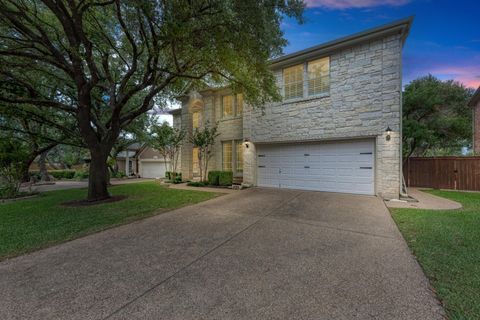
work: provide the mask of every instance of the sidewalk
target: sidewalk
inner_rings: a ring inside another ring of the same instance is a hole
[[[384,201],[388,208],[411,208],[418,209],[441,210],[448,210],[459,209],[463,207],[460,203],[447,199],[430,194],[422,191],[416,188],[408,188],[408,195],[413,198],[419,202],[395,201],[396,200]]]

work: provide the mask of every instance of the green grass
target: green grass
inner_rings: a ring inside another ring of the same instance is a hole
[[[463,205],[463,209],[443,211],[411,209],[391,209],[393,217],[411,249],[418,259],[421,265],[443,303],[450,319],[480,319],[480,193],[474,193],[433,190],[429,193],[459,202]]]
[[[0,203],[0,260],[76,238],[114,226],[126,223],[183,206],[200,202],[218,196],[214,193],[171,189],[156,182],[147,182],[114,186],[110,190],[112,195],[128,195],[127,199],[117,202],[81,207],[63,207],[61,203],[72,200],[86,198],[86,189],[76,189],[45,192],[32,199]]]

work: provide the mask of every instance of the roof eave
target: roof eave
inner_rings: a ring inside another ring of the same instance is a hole
[[[181,114],[181,110],[183,109],[179,108],[176,108],[178,109],[169,110],[168,112],[169,114],[174,115]]]
[[[413,16],[381,26],[367,30],[348,36],[344,37],[316,46],[299,51],[274,59],[270,61],[272,68],[279,68],[313,58],[356,45],[365,42],[391,34],[400,33],[402,37],[402,43],[404,43],[409,33],[410,28],[413,21]]]

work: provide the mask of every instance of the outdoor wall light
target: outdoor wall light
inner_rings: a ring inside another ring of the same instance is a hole
[[[386,130],[387,131],[385,131],[387,135],[386,136],[386,141],[390,141],[391,137],[392,130],[391,129],[388,125]]]

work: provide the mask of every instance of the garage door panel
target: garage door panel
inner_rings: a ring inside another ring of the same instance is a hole
[[[147,162],[143,160],[140,164],[141,168],[141,172],[140,173],[142,178],[163,178],[165,177],[166,167],[165,163],[160,161],[151,161]]]
[[[369,141],[359,141],[328,143],[285,145],[258,146],[258,155],[264,155],[257,158],[259,166],[257,185],[262,186],[338,192],[368,194],[374,194],[374,170],[373,166],[374,160],[373,156],[374,146],[373,140]]]

